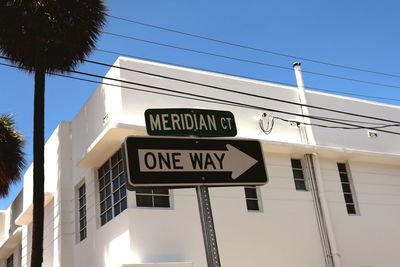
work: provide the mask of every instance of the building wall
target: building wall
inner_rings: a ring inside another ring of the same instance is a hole
[[[269,182],[260,188],[261,212],[248,212],[243,187],[223,188],[211,188],[210,193],[220,257],[222,266],[237,267],[275,266],[280,267],[294,266],[315,267],[325,266],[324,256],[312,192],[295,190],[290,158],[302,159],[305,154],[315,154],[320,160],[322,181],[320,194],[326,196],[328,210],[323,210],[330,219],[341,265],[345,267],[383,266],[396,267],[400,261],[397,251],[399,247],[400,197],[399,140],[397,136],[381,133],[374,139],[369,138],[365,129],[351,130],[312,128],[316,145],[303,144],[301,134],[302,130],[276,118],[271,134],[266,134],[259,128],[260,115],[265,112],[285,119],[301,121],[301,116],[282,114],[274,110],[283,110],[300,114],[300,107],[266,99],[229,93],[200,85],[184,83],[113,68],[106,76],[134,81],[136,85],[114,82],[118,86],[127,86],[156,92],[159,87],[241,103],[250,104],[261,108],[246,108],[155,94],[107,85],[100,85],[72,123],[63,123],[59,126],[46,144],[46,179],[45,190],[49,199],[45,211],[44,266],[142,266],[146,263],[155,266],[203,267],[207,265],[195,189],[171,189],[171,209],[137,207],[135,192],[127,192],[127,209],[104,225],[100,225],[100,207],[97,169],[119,149],[128,135],[146,136],[144,114],[148,108],[192,108],[228,110],[234,114],[238,131],[237,137],[262,140]],[[296,102],[298,98],[296,88],[168,66],[124,58],[120,58],[115,65],[239,91]],[[307,98],[310,104],[374,116],[396,119],[400,114],[397,107],[307,91]],[[29,168],[24,180],[23,201],[22,266],[29,266],[32,227],[28,215],[32,197],[32,168]],[[359,215],[347,214],[336,162],[348,163],[359,208]],[[79,242],[78,191],[83,182],[86,187],[87,238]],[[3,233],[7,223],[6,215],[0,213],[0,253]],[[332,116],[329,112],[310,109],[311,115]],[[348,116],[334,114],[334,116],[349,120]]]
[[[400,150],[400,145],[397,135],[381,132],[377,132],[378,138],[369,138],[366,129],[352,130],[331,129],[327,128],[313,127],[313,132],[318,145],[329,146],[350,149],[355,149],[374,152],[389,153],[393,153],[398,154]],[[307,92],[307,100],[308,104],[318,106],[334,109],[339,109],[344,111],[373,117],[384,118],[388,120],[397,121],[400,115],[400,107],[391,105],[375,103],[343,97],[339,97],[315,92]],[[375,123],[369,127],[377,127],[376,123],[383,123],[376,120],[351,116],[319,110],[311,109],[311,115],[349,120],[355,121],[346,123],[355,124],[359,122],[366,122]],[[312,120],[312,122],[322,124],[334,126],[345,126],[322,121]],[[381,130],[396,131],[396,127],[388,127]],[[384,124],[395,124],[388,122],[384,122]]]
[[[331,160],[322,160],[322,170],[331,213],[334,229],[338,244],[339,249],[344,266],[396,266],[400,261],[400,257],[396,248],[400,248],[400,230],[397,228],[400,221],[400,214],[399,210],[400,200],[400,179],[399,181],[400,166],[396,165],[372,164],[370,163],[350,161],[349,164],[359,208],[359,215],[352,216],[347,214],[337,169],[336,162]]]

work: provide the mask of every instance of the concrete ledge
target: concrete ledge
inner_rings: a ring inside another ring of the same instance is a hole
[[[14,232],[1,246],[0,249],[0,259],[6,259],[16,248],[21,242],[22,238],[22,230],[19,226]]]
[[[19,216],[15,219],[15,223],[18,225],[27,225],[32,221],[33,213],[33,204],[31,203],[27,208],[23,210]],[[52,192],[45,192],[44,205],[44,207],[46,207],[54,197]]]

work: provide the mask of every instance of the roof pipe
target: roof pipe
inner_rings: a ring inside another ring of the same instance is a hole
[[[304,105],[308,104],[306,98],[303,78],[301,70],[301,64],[300,62],[296,62],[292,64],[294,69],[297,85],[298,91],[298,96],[300,104]],[[311,124],[311,120],[307,117],[303,117],[303,122],[306,124],[300,130],[302,138],[302,141],[307,144],[313,145],[317,145],[316,144],[312,128],[310,124]],[[307,116],[311,115],[310,114],[308,108],[309,107],[303,106],[301,106],[301,114]]]
[[[318,154],[306,154],[305,159],[311,185],[310,191],[312,189],[317,219],[321,233],[321,238],[327,266],[341,267],[340,255],[338,251],[336,241],[330,216],[328,204],[325,193]],[[303,78],[301,70],[301,63],[296,61],[293,65],[298,89],[298,93],[299,103],[302,104],[301,113],[306,116],[310,115],[308,107],[306,107],[307,103]],[[303,116],[304,128],[299,129],[302,136],[302,141],[307,144],[316,145],[310,118]]]

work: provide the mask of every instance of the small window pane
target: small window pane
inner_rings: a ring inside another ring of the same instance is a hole
[[[125,187],[120,189],[121,194],[121,198],[124,198],[126,195],[126,188]]]
[[[301,162],[300,160],[296,159],[291,159],[292,168],[297,168],[302,169]]]
[[[169,197],[167,196],[154,196],[154,206],[157,207],[170,207],[169,201]]]
[[[105,178],[105,184],[109,184],[110,182],[110,173],[108,173],[104,176]]]
[[[306,188],[304,180],[295,180],[295,186],[296,190],[304,190],[305,192]]]
[[[103,177],[99,179],[99,189],[102,190],[103,189],[105,185],[105,181],[104,177]]]
[[[351,192],[350,194],[345,193],[347,194],[344,194],[345,202],[348,203],[353,203],[353,200]]]
[[[253,198],[257,199],[257,192],[255,187],[251,188],[252,187],[245,187],[245,194],[246,198]]]
[[[346,167],[347,166],[343,163],[339,163],[337,164],[339,172],[347,172]]]
[[[348,214],[356,214],[356,212],[355,205],[353,204],[347,204],[346,206]]]
[[[105,201],[101,202],[100,206],[101,210],[101,214],[102,213],[106,210]]]
[[[84,240],[86,237],[86,230],[82,230],[80,233],[80,241]]]
[[[102,216],[101,214],[101,225],[103,225],[107,222],[106,220],[106,216],[105,212]]]
[[[118,165],[118,167],[119,173],[123,173],[124,171],[123,164],[121,161]]]
[[[136,195],[137,205],[137,206],[142,207],[153,207],[152,195]]]
[[[106,214],[107,218],[107,221],[110,221],[112,218],[112,210],[110,210],[112,209],[108,210]]]
[[[79,200],[79,207],[82,207],[84,204],[84,200],[85,199],[81,198]]]
[[[123,174],[121,174],[119,178],[119,181],[120,185],[124,185],[125,183],[125,175]]]
[[[105,199],[105,189],[104,189],[100,191],[100,199],[101,201]]]
[[[112,172],[112,177],[117,177],[117,176],[119,173],[118,166],[114,166],[116,167],[113,167]]]
[[[80,209],[79,212],[79,217],[82,218],[86,215],[86,209]]]
[[[119,203],[115,205],[114,206],[114,216],[117,216],[121,211],[120,207],[120,203]]]
[[[342,188],[344,193],[351,193],[351,189],[350,184],[347,183],[346,185],[346,183],[342,183]]]
[[[348,177],[347,173],[340,173],[340,178],[341,182],[345,183],[349,183]]]
[[[259,209],[258,200],[247,199],[246,202],[248,211],[249,210],[256,210],[258,211]]]
[[[299,179],[304,179],[303,171],[300,169],[293,169],[293,174],[294,178]]]
[[[84,218],[80,220],[80,229],[84,228],[86,224],[86,219]]]
[[[127,208],[127,199],[125,198],[121,200],[121,212]]]
[[[114,191],[117,190],[118,190],[119,186],[119,179],[118,178],[114,180],[113,181],[113,187]]]
[[[111,194],[111,185],[109,185],[105,188],[106,192],[105,193],[107,196]]]
[[[169,193],[168,189],[155,189],[153,193],[156,194],[161,194],[168,195]]]
[[[121,192],[117,191],[113,194],[114,199],[114,203],[118,202],[120,199],[120,193]]]

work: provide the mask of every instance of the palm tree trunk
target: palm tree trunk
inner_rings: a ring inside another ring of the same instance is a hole
[[[44,115],[45,93],[45,70],[42,66],[35,70],[35,81],[34,104],[34,124],[33,147],[33,219],[32,240],[31,263],[31,267],[41,267],[43,260],[43,243],[44,209]]]

